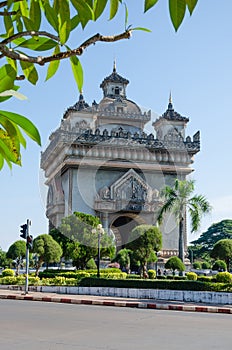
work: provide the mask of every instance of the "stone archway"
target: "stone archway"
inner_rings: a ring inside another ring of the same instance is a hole
[[[119,214],[114,216],[111,221],[110,225],[110,229],[114,232],[116,243],[117,250],[124,248],[125,244],[128,243],[129,239],[130,232],[137,226],[146,223],[140,216],[132,213],[121,213]]]

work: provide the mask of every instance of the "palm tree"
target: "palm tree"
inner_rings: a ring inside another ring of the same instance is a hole
[[[201,195],[196,195],[192,196],[194,189],[194,180],[182,180],[176,179],[173,187],[165,186],[161,192],[161,194],[164,198],[164,203],[158,214],[157,219],[158,223],[161,224],[165,213],[170,212],[174,215],[176,219],[179,226],[179,257],[184,263],[184,231],[186,215],[186,210],[189,213],[191,222],[191,232],[196,232],[199,228],[201,219],[203,214],[209,213],[211,211],[211,207],[209,203],[205,197]]]

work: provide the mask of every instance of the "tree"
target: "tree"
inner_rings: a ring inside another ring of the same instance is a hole
[[[211,253],[211,257],[215,259],[220,259],[225,261],[227,266],[228,271],[230,267],[230,259],[232,259],[232,239],[222,239],[215,244],[213,249]]]
[[[50,235],[46,234],[41,234],[43,235],[40,235],[34,239],[33,248],[33,252],[36,253],[38,258],[37,262],[36,271],[36,275],[38,275],[39,270],[43,263],[50,264],[48,263],[59,262],[62,255],[62,249],[60,246]]]
[[[74,214],[70,216],[63,218],[61,224],[58,229],[62,235],[68,239],[66,247],[67,256],[69,256],[73,261],[73,265],[77,268],[85,269],[88,262],[92,258],[97,258],[98,252],[98,231],[94,232],[101,223],[99,218],[92,215],[79,212],[74,212]],[[112,258],[115,253],[115,247],[113,237],[104,232],[100,238],[100,257],[108,257]]]
[[[6,255],[7,257],[8,258],[13,259],[13,260],[20,257],[25,258],[26,250],[26,242],[22,240],[17,240],[19,241],[14,242],[9,248]]]
[[[173,187],[167,186],[161,191],[161,195],[162,195],[164,199],[164,203],[159,212],[157,218],[158,223],[162,223],[165,213],[170,212],[173,214],[177,222],[179,229],[179,257],[183,263],[184,261],[184,248],[185,244],[184,239],[184,231],[186,216],[186,210],[190,214],[191,226],[191,232],[196,232],[199,228],[202,215],[210,212],[211,208],[209,203],[204,196],[200,195],[196,195],[192,196],[194,189],[194,180],[182,180],[176,179]]]
[[[20,266],[23,258],[25,258],[26,252],[26,242],[22,240],[17,240],[19,241],[14,242],[9,248],[6,254],[6,257],[9,259],[15,260],[16,274],[17,275],[18,275]]]
[[[61,233],[59,229],[55,228],[53,229],[51,229],[51,231],[49,233],[54,240],[61,246],[62,250],[62,257],[66,260],[70,259],[70,251],[69,247],[71,242],[72,242],[68,237]]]
[[[133,256],[140,262],[141,270],[143,277],[147,277],[147,264],[151,256],[154,256],[155,252],[160,251],[162,244],[162,235],[160,231],[157,227],[150,225],[139,225],[134,228],[131,233],[129,237],[129,242],[125,247],[133,251]]]
[[[0,248],[0,267],[4,267],[4,269],[7,265],[8,264],[7,259],[6,252],[4,251]]]
[[[213,224],[206,230],[208,231],[203,232],[197,240],[192,241],[193,247],[198,247],[198,255],[202,257],[206,254],[210,254],[213,248],[216,243],[217,242],[222,239],[232,239],[232,220],[227,219],[229,220],[223,220],[219,222]]]
[[[131,260],[130,256],[132,252],[131,250],[124,248],[120,250],[119,250],[116,256],[112,261],[114,262],[118,262],[120,266],[121,269],[124,270],[129,271],[130,269],[130,264]]]
[[[99,41],[107,43],[130,38],[133,31],[138,30],[149,30],[142,28],[128,26],[128,9],[122,0],[5,0],[0,0],[0,6],[3,10],[0,14],[2,31],[0,45],[0,57],[6,59],[0,68],[0,103],[15,96],[21,98],[25,97],[18,93],[19,86],[14,83],[26,79],[35,86],[39,77],[36,66],[42,67],[48,64],[46,80],[54,76],[59,68],[61,59],[69,59],[79,91],[81,91],[83,83],[83,71],[79,57],[84,53],[85,49]],[[22,134],[21,129],[33,140],[40,144],[40,137],[37,129],[30,120],[18,114],[1,110],[0,115],[0,157],[0,168],[2,168],[5,160],[10,167],[14,164],[21,165],[21,155],[20,146],[26,146],[26,141]],[[125,6],[125,25],[121,34],[105,36],[98,33],[92,36],[83,42],[77,44],[75,48],[70,48],[68,42],[71,32],[75,31],[76,37],[80,37],[79,29],[84,30],[87,25],[99,19],[107,7],[109,8],[109,19],[113,20],[121,6]],[[199,0],[169,0],[169,10],[172,22],[176,32],[182,22],[187,8],[191,15],[198,1]],[[158,0],[144,0],[144,13],[154,7]]]
[[[182,263],[181,259],[176,256],[172,256],[174,257],[169,258],[167,262],[165,264],[165,268],[167,269],[171,269],[174,277],[175,274],[175,270],[177,270],[181,272],[185,271],[185,266],[183,262]]]

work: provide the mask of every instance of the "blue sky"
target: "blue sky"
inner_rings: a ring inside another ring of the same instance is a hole
[[[181,114],[190,118],[186,134],[192,136],[197,130],[201,131],[201,151],[195,158],[193,178],[196,182],[196,193],[204,194],[213,206],[213,212],[202,220],[201,230],[195,234],[189,234],[189,241],[195,239],[214,222],[227,218],[232,218],[231,161],[232,137],[231,138],[232,120],[232,65],[232,24],[231,20],[232,6],[231,0],[200,0],[191,18],[188,14],[179,30],[176,34],[170,22],[166,0],[160,0],[154,9],[143,15],[142,1],[128,0],[129,16],[129,25],[151,28],[152,33],[135,31],[131,39],[111,44],[99,43],[87,49],[80,59],[85,72],[84,95],[87,102],[98,101],[102,98],[102,91],[99,86],[104,77],[112,72],[114,57],[117,62],[117,72],[131,81],[127,89],[127,97],[146,109],[151,109],[154,115],[160,115],[166,110],[170,89],[172,92],[174,108]],[[6,166],[1,173],[1,194],[0,198],[1,212],[0,247],[5,251],[15,241],[19,239],[19,226],[28,219],[32,220],[31,234],[35,236],[47,232],[48,223],[45,214],[45,201],[44,196],[46,188],[43,184],[43,175],[40,169],[40,152],[45,149],[50,133],[57,128],[66,108],[75,103],[79,96],[68,61],[62,63],[57,75],[51,80],[45,83],[46,69],[40,69],[40,80],[35,87],[24,81],[21,90],[29,99],[25,101],[12,100],[1,105],[1,109],[8,109],[22,114],[30,118],[40,130],[42,141],[41,148],[28,139],[27,151],[23,151],[23,167],[14,167],[11,172]],[[99,23],[91,25],[83,32],[71,37],[70,45],[75,46],[97,32],[106,35],[122,32],[124,27],[124,13],[123,8],[113,21],[109,22],[107,12]]]

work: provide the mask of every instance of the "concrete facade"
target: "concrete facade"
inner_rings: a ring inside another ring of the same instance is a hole
[[[90,107],[85,101],[83,94],[80,94],[79,101],[73,106],[68,108],[64,114],[60,126],[50,137],[50,143],[41,156],[41,168],[45,171],[46,183],[48,187],[47,206],[46,214],[51,226],[58,227],[62,218],[77,211],[99,216],[106,231],[114,233],[118,247],[122,246],[127,242],[131,229],[140,224],[156,224],[156,218],[155,214],[162,204],[160,191],[164,185],[172,185],[176,178],[183,179],[192,172],[193,157],[200,149],[200,136],[198,131],[192,138],[184,134],[189,119],[182,116],[174,110],[171,97],[166,112],[153,122],[154,131],[148,135],[144,130],[145,125],[151,120],[151,111],[142,112],[140,107],[126,97],[126,88],[129,81],[118,74],[114,65],[112,73],[102,81],[103,98],[98,104],[95,100]],[[161,228],[163,236],[163,249],[159,254],[165,258],[178,254],[178,228],[172,216],[168,215]],[[185,245],[187,244],[185,231]]]

